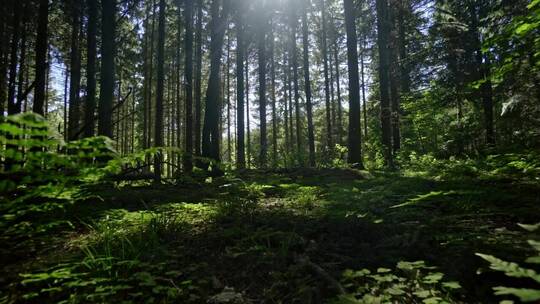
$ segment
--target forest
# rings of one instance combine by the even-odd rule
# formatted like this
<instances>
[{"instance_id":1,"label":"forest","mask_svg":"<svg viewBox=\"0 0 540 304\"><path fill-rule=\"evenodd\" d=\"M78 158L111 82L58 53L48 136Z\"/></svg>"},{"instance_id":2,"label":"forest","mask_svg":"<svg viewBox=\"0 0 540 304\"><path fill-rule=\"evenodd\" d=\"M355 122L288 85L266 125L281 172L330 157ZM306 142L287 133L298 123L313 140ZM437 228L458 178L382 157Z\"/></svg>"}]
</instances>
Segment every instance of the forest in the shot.
<instances>
[{"instance_id":1,"label":"forest","mask_svg":"<svg viewBox=\"0 0 540 304\"><path fill-rule=\"evenodd\" d=\"M540 0L1 0L0 9L0 303L335 303L426 303L540 303Z\"/></svg>"}]
</instances>

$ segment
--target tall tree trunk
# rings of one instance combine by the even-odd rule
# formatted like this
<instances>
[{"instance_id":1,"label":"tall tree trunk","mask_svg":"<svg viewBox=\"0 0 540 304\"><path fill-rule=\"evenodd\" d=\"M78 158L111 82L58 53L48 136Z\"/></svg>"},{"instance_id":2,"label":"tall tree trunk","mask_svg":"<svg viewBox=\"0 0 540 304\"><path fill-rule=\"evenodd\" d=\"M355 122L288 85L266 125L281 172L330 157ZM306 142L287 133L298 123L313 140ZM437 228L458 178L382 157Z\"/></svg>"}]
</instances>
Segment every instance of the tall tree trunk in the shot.
<instances>
[{"instance_id":1,"label":"tall tree trunk","mask_svg":"<svg viewBox=\"0 0 540 304\"><path fill-rule=\"evenodd\" d=\"M228 0L224 0L224 5L220 15L220 0L213 0L211 7L211 17L212 19L210 27L211 31L210 56L211 61L210 66L210 74L208 82L208 87L206 93L205 114L202 143L202 156L211 159L219 163L220 159L220 134L219 130L220 112L220 82L221 84L220 70L223 44L227 21L229 4ZM219 174L221 173L216 166L212 166L213 172Z\"/></svg>"},{"instance_id":2,"label":"tall tree trunk","mask_svg":"<svg viewBox=\"0 0 540 304\"><path fill-rule=\"evenodd\" d=\"M142 148L145 149L149 148L147 144L149 135L148 128L148 110L149 104L148 100L149 92L151 86L149 82L149 73L150 73L148 65L149 42L149 33L150 5L147 6L145 14L145 18L143 22L144 33L142 50L143 62L143 94L142 109L143 115L142 138Z\"/></svg>"},{"instance_id":3,"label":"tall tree trunk","mask_svg":"<svg viewBox=\"0 0 540 304\"><path fill-rule=\"evenodd\" d=\"M284 119L285 139L284 137L285 147L284 152L288 155L288 150L291 146L292 142L290 139L290 132L293 132L289 128L289 109L288 105L289 101L289 76L288 78L289 64L286 57L288 57L287 52L284 52L283 71L283 113ZM285 157L285 167L287 167L287 163L288 159Z\"/></svg>"},{"instance_id":4,"label":"tall tree trunk","mask_svg":"<svg viewBox=\"0 0 540 304\"><path fill-rule=\"evenodd\" d=\"M261 167L265 168L267 164L267 136L266 113L266 41L266 35L267 21L265 15L265 7L261 4L259 8L259 12L260 22L258 30L258 65L259 87L259 106L260 128L260 147L259 162Z\"/></svg>"},{"instance_id":5,"label":"tall tree trunk","mask_svg":"<svg viewBox=\"0 0 540 304\"><path fill-rule=\"evenodd\" d=\"M185 144L186 156L184 159L184 168L185 172L192 172L193 134L193 119L192 115L193 93L193 0L186 0L184 13L185 29L185 84L186 89L185 112Z\"/></svg>"},{"instance_id":6,"label":"tall tree trunk","mask_svg":"<svg viewBox=\"0 0 540 304\"><path fill-rule=\"evenodd\" d=\"M277 167L277 159L278 153L277 142L278 126L277 122L276 99L276 80L275 57L275 47L273 31L270 36L270 40L271 46L270 45L271 59L271 93L272 105L271 103L272 111L272 167L275 168Z\"/></svg>"},{"instance_id":7,"label":"tall tree trunk","mask_svg":"<svg viewBox=\"0 0 540 304\"><path fill-rule=\"evenodd\" d=\"M390 44L389 42L390 62L389 70L390 76L390 89L391 107L392 113L391 117L392 129L392 151L395 156L401 147L400 116L400 100L399 87L400 65L398 56L399 52L399 41L400 37L398 35L398 13L399 5L396 0L391 0L389 10L390 17L389 17L391 29L390 32Z\"/></svg>"},{"instance_id":8,"label":"tall tree trunk","mask_svg":"<svg viewBox=\"0 0 540 304\"><path fill-rule=\"evenodd\" d=\"M202 37L202 32L203 5L203 0L197 0L197 21L195 37L197 47L195 57L196 57L195 64L195 90L194 94L195 100L195 127L194 131L195 137L194 136L195 144L195 155L200 157L201 153L201 127L202 95L202 46L203 42Z\"/></svg>"},{"instance_id":9,"label":"tall tree trunk","mask_svg":"<svg viewBox=\"0 0 540 304\"><path fill-rule=\"evenodd\" d=\"M246 116L247 138L247 167L250 168L251 166L251 157L252 153L251 146L251 135L250 120L251 112L250 114L249 99L249 49L246 49L246 56L245 75L246 89L245 87L246 92L245 96L246 100Z\"/></svg>"},{"instance_id":10,"label":"tall tree trunk","mask_svg":"<svg viewBox=\"0 0 540 304\"><path fill-rule=\"evenodd\" d=\"M295 123L297 154L298 164L302 165L303 161L302 156L304 150L302 146L301 133L300 108L300 99L298 77L298 61L297 46L296 35L298 24L298 19L296 5L292 4L291 12L290 16L291 44L290 49L292 58L293 80L294 92L295 114Z\"/></svg>"},{"instance_id":11,"label":"tall tree trunk","mask_svg":"<svg viewBox=\"0 0 540 304\"><path fill-rule=\"evenodd\" d=\"M7 95L7 86L6 79L8 62L7 49L8 42L9 40L7 28L7 18L2 18L0 21L0 41L5 41L5 43L0 44L0 118L4 116L4 112ZM9 15L9 5L5 5L0 7L0 13L3 17Z\"/></svg>"},{"instance_id":12,"label":"tall tree trunk","mask_svg":"<svg viewBox=\"0 0 540 304\"><path fill-rule=\"evenodd\" d=\"M337 123L338 143L343 145L343 132L344 134L343 125L343 113L341 93L341 85L340 70L339 53L339 49L337 39L334 45L334 58L336 70L335 69L336 79L337 109L338 119Z\"/></svg>"},{"instance_id":13,"label":"tall tree trunk","mask_svg":"<svg viewBox=\"0 0 540 304\"><path fill-rule=\"evenodd\" d=\"M69 74L69 70L70 69L66 68L64 78L64 84L63 105L63 134L64 140L68 141L68 130L67 132L68 126L68 90Z\"/></svg>"},{"instance_id":14,"label":"tall tree trunk","mask_svg":"<svg viewBox=\"0 0 540 304\"><path fill-rule=\"evenodd\" d=\"M156 96L156 106L155 113L156 113L154 129L155 137L155 147L163 147L163 112L164 78L164 57L165 35L165 8L166 10L165 0L159 0L158 34L157 55L157 73ZM162 166L163 156L161 152L157 152L154 158L154 183L161 183Z\"/></svg>"},{"instance_id":15,"label":"tall tree trunk","mask_svg":"<svg viewBox=\"0 0 540 304\"><path fill-rule=\"evenodd\" d=\"M490 77L490 69L491 61L488 53L484 57L484 63L482 67L483 78L485 82L481 86L482 102L484 113L484 121L486 133L486 142L488 146L492 147L496 145L495 139L493 105L493 89Z\"/></svg>"},{"instance_id":16,"label":"tall tree trunk","mask_svg":"<svg viewBox=\"0 0 540 304\"><path fill-rule=\"evenodd\" d=\"M71 71L70 86L69 111L68 136L69 140L74 140L78 138L80 123L80 95L81 63L80 42L79 38L81 22L81 13L80 11L81 7L73 0L72 5L73 14L72 19L71 46L70 55L70 67Z\"/></svg>"},{"instance_id":17,"label":"tall tree trunk","mask_svg":"<svg viewBox=\"0 0 540 304\"><path fill-rule=\"evenodd\" d=\"M38 24L35 49L35 87L33 108L33 112L43 115L45 114L44 109L44 105L46 97L47 69L48 47L47 43L48 33L48 19L49 5L48 0L40 0L39 3L38 20Z\"/></svg>"},{"instance_id":18,"label":"tall tree trunk","mask_svg":"<svg viewBox=\"0 0 540 304\"><path fill-rule=\"evenodd\" d=\"M235 16L237 43L236 66L237 88L236 92L237 96L237 123L236 134L237 138L236 161L237 169L245 169L245 140L244 135L245 131L244 116L244 64L245 57L244 26L243 20L244 16L244 7L240 7Z\"/></svg>"},{"instance_id":19,"label":"tall tree trunk","mask_svg":"<svg viewBox=\"0 0 540 304\"><path fill-rule=\"evenodd\" d=\"M288 100L289 108L288 106L289 120L289 129L290 141L289 139L290 147L290 152L294 154L295 148L295 144L293 120L293 87L292 64L291 66L292 58L292 50L290 49L287 53L287 67L286 65L287 73L287 82L288 96Z\"/></svg>"},{"instance_id":20,"label":"tall tree trunk","mask_svg":"<svg viewBox=\"0 0 540 304\"><path fill-rule=\"evenodd\" d=\"M12 112L16 110L16 102L15 98L16 88L17 66L20 35L22 3L22 1L15 1L14 8L12 23L12 31L9 69L8 82L8 97L7 101L8 115Z\"/></svg>"},{"instance_id":21,"label":"tall tree trunk","mask_svg":"<svg viewBox=\"0 0 540 304\"><path fill-rule=\"evenodd\" d=\"M94 119L96 104L96 63L97 45L96 41L97 23L97 14L98 12L97 1L93 0L87 0L88 14L87 44L87 68L86 72L87 88L85 118L85 124L84 137L91 137L94 135L95 125L95 119Z\"/></svg>"},{"instance_id":22,"label":"tall tree trunk","mask_svg":"<svg viewBox=\"0 0 540 304\"><path fill-rule=\"evenodd\" d=\"M321 0L322 29L322 46L324 73L325 96L326 118L327 140L327 151L331 151L333 143L332 138L332 114L330 94L329 64L328 63L327 33L326 10L325 0Z\"/></svg>"},{"instance_id":23,"label":"tall tree trunk","mask_svg":"<svg viewBox=\"0 0 540 304\"><path fill-rule=\"evenodd\" d=\"M115 33L116 27L115 23L116 15L116 0L102 0L102 42L101 75L98 124L98 134L112 138L112 109L114 89L114 78L115 68L114 64L115 48Z\"/></svg>"},{"instance_id":24,"label":"tall tree trunk","mask_svg":"<svg viewBox=\"0 0 540 304\"><path fill-rule=\"evenodd\" d=\"M388 49L390 32L388 16L388 7L387 0L376 0L377 14L378 41L379 59L379 68L380 96L382 135L383 153L387 167L393 168L392 140L391 117L389 86L389 53Z\"/></svg>"},{"instance_id":25,"label":"tall tree trunk","mask_svg":"<svg viewBox=\"0 0 540 304\"><path fill-rule=\"evenodd\" d=\"M27 70L26 62L27 42L28 37L26 31L27 26L28 10L27 6L24 13L23 11L23 33L20 46L19 67L17 85L17 95L15 104L13 104L11 108L12 109L8 108L8 112L10 115L17 114L21 112L23 100L26 100L26 97L22 95L24 95L25 87L24 88L25 80L25 74Z\"/></svg>"},{"instance_id":26,"label":"tall tree trunk","mask_svg":"<svg viewBox=\"0 0 540 304\"><path fill-rule=\"evenodd\" d=\"M227 47L226 70L226 86L225 90L227 107L227 161L232 163L232 146L231 125L231 106L230 85L231 53L230 55L231 50L230 33L227 36Z\"/></svg>"},{"instance_id":27,"label":"tall tree trunk","mask_svg":"<svg viewBox=\"0 0 540 304\"><path fill-rule=\"evenodd\" d=\"M311 85L309 65L309 38L307 12L309 8L310 4L310 0L308 0L305 5L303 12L302 19L303 45L303 62L306 102L308 133L309 161L309 167L315 167L315 147L314 132L313 121L312 98Z\"/></svg>"},{"instance_id":28,"label":"tall tree trunk","mask_svg":"<svg viewBox=\"0 0 540 304\"><path fill-rule=\"evenodd\" d=\"M365 69L365 65L364 61L366 48L365 44L366 38L365 40L365 36L362 36L362 44L360 56L361 76L362 99L363 110L364 132L364 140L367 140L368 132L367 110L366 93Z\"/></svg>"},{"instance_id":29,"label":"tall tree trunk","mask_svg":"<svg viewBox=\"0 0 540 304\"><path fill-rule=\"evenodd\" d=\"M358 64L357 41L355 8L352 0L344 0L345 19L347 38L347 47L349 79L349 119L348 142L348 162L359 168L363 168L362 155L361 135L360 114L359 77Z\"/></svg>"}]
</instances>

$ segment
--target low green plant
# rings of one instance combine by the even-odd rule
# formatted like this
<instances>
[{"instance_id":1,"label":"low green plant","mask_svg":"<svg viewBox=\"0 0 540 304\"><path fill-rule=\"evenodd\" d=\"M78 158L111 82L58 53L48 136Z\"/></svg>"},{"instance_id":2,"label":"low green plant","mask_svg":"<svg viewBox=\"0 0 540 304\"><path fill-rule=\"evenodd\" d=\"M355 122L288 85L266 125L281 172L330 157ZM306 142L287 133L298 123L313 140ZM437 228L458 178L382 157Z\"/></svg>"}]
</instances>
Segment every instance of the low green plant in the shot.
<instances>
[{"instance_id":1,"label":"low green plant","mask_svg":"<svg viewBox=\"0 0 540 304\"><path fill-rule=\"evenodd\" d=\"M513 296L517 298L522 302L536 302L540 301L540 281L540 275L536 270L523 267L514 262L508 262L488 254L477 253L475 254L490 263L490 269L500 272L504 272L506 276L514 278L525 279L533 281L537 284L537 288L519 288L499 286L493 288L495 295L504 296ZM529 240L528 243L534 250L536 254L527 258L525 262L532 265L540 265L540 242L533 240ZM535 225L528 225L520 224L521 227L529 231L537 231L540 227L540 223ZM508 300L503 303L513 303L513 301Z\"/></svg>"},{"instance_id":2,"label":"low green plant","mask_svg":"<svg viewBox=\"0 0 540 304\"><path fill-rule=\"evenodd\" d=\"M340 296L332 302L336 304L362 303L366 304L377 303L422 303L429 304L452 303L458 303L452 298L452 294L462 286L457 282L443 280L444 274L436 271L436 267L427 266L424 261L417 261L415 262L399 262L394 270L386 268L379 268L373 272L367 269L357 270L359 271L349 270L345 271L342 279L344 287L350 292Z\"/></svg>"}]
</instances>

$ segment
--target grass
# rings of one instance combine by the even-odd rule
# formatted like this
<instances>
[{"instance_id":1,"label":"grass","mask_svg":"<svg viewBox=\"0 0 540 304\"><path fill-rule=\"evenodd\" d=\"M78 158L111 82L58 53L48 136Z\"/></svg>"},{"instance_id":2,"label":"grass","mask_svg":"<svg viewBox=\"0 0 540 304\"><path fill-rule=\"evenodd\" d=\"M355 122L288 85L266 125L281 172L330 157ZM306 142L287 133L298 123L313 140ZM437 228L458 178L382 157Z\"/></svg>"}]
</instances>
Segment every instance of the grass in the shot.
<instances>
[{"instance_id":1,"label":"grass","mask_svg":"<svg viewBox=\"0 0 540 304\"><path fill-rule=\"evenodd\" d=\"M496 255L507 260L521 260L529 251L526 241L530 236L521 232L516 223L535 223L540 212L539 185L525 181L470 178L462 176L447 179L403 173L361 173L349 170L300 170L284 172L247 172L214 180L210 183L157 187L143 186L103 187L87 189L95 198L79 202L56 216L58 220L72 223L55 229L55 234L38 235L14 250L1 251L2 274L0 302L58 302L71 303L96 302L213 303L226 299L242 303L318 303L335 297L336 292L331 283L339 280L346 269L393 267L401 261L423 260L436 267L451 280L461 282L463 289L455 298L467 302L493 302L491 287L509 280L489 271L478 276L477 269L487 266L474 253L479 252Z\"/></svg>"}]
</instances>

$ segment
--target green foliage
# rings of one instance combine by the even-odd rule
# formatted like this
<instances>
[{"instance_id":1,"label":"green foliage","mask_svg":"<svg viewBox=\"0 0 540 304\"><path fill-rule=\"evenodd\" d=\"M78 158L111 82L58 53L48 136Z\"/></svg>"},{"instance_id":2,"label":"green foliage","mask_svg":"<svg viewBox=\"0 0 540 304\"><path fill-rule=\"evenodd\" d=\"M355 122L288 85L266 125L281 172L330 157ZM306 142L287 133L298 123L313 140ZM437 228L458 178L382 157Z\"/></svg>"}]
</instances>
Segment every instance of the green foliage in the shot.
<instances>
[{"instance_id":1,"label":"green foliage","mask_svg":"<svg viewBox=\"0 0 540 304\"><path fill-rule=\"evenodd\" d=\"M504 261L491 255L477 253L475 254L490 263L490 268L495 271L502 272L509 277L534 280L536 284L540 284L540 275L535 270L522 267L518 263ZM510 295L518 298L523 302L535 302L540 300L540 286L534 289L528 288L517 288L498 286L493 288L495 295L506 296ZM530 240L529 243L534 249L536 254L533 256L527 258L525 262L532 264L540 264L540 242ZM540 223L535 225L526 225L520 224L521 227L529 231L535 231L540 227Z\"/></svg>"},{"instance_id":2,"label":"green foliage","mask_svg":"<svg viewBox=\"0 0 540 304\"><path fill-rule=\"evenodd\" d=\"M540 180L540 155L536 152L532 152L519 154L515 153L490 155L483 159L461 159L452 157L448 159L441 159L437 158L431 154L418 155L412 151L405 159L403 156L398 159L408 174L431 176L442 179L462 178L466 177L471 178L483 178L487 179L506 178L530 180Z\"/></svg>"},{"instance_id":3,"label":"green foliage","mask_svg":"<svg viewBox=\"0 0 540 304\"><path fill-rule=\"evenodd\" d=\"M452 293L461 288L459 283L451 281L443 281L444 274L440 272L436 272L434 267L427 266L424 261L417 261L415 262L399 262L394 271L386 268L379 268L373 272L367 269L356 271L348 270L344 272L343 277L344 286L351 292L336 299L333 303L424 303L428 304L443 303L456 303L451 297Z\"/></svg>"}]
</instances>

